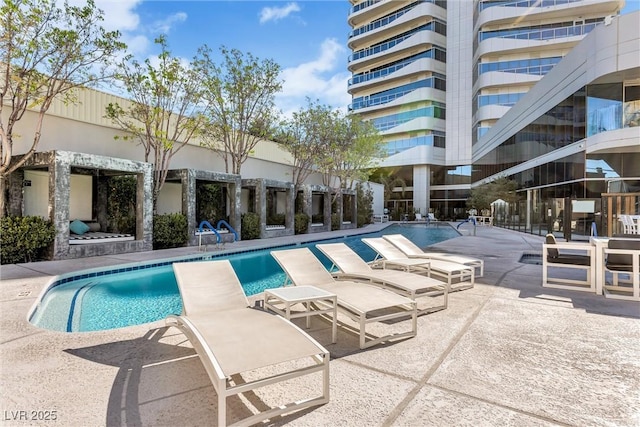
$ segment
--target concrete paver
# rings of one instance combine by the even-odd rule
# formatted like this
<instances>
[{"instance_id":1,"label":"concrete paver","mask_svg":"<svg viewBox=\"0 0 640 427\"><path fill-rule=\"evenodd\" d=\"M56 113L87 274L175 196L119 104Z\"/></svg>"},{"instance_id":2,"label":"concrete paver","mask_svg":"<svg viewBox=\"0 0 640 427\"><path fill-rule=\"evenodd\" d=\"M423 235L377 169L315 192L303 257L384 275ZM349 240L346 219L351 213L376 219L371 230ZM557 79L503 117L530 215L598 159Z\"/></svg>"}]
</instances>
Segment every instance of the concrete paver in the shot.
<instances>
[{"instance_id":1,"label":"concrete paver","mask_svg":"<svg viewBox=\"0 0 640 427\"><path fill-rule=\"evenodd\" d=\"M540 253L543 238L493 227L478 227L474 237L467 229L464 235L432 246L436 249L484 258L485 274L473 289L450 294L449 309L419 317L417 337L359 351L356 337L339 328L338 343L331 344L330 325L314 316L309 333L331 352L331 401L325 405L286 415L267 423L271 425L312 426L433 426L450 425L517 426L582 425L640 426L640 304L584 293L541 288L541 266L519 263L522 253ZM4 426L167 425L195 426L216 423L216 394L195 352L179 330L165 327L163 321L109 331L68 334L38 329L27 322L27 313L52 276L82 269L199 253L197 248L182 248L173 250L5 266L0 267L0 394L0 424ZM317 392L321 378L307 382L299 379L265 388L254 394L229 401L228 416L231 422L262 407ZM227 246L226 251L336 236L321 233L278 240L240 242ZM376 224L349 233L374 231L387 225ZM57 420L44 420L48 410Z\"/></svg>"}]
</instances>

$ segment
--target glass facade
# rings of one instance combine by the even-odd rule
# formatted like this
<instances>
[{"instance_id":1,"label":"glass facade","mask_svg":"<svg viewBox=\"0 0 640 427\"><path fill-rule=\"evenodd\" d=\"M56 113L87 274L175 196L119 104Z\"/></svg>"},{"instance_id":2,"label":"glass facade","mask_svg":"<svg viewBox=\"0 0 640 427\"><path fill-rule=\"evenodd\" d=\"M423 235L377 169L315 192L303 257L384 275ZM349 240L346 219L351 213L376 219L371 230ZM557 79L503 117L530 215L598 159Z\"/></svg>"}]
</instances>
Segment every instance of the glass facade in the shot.
<instances>
[{"instance_id":1,"label":"glass facade","mask_svg":"<svg viewBox=\"0 0 640 427\"><path fill-rule=\"evenodd\" d=\"M602 18L587 20L582 24L577 24L572 21L558 23L530 26L511 29L506 29L486 31L480 31L478 34L478 42L494 38L514 39L523 40L550 40L552 39L586 35L605 20Z\"/></svg>"},{"instance_id":2,"label":"glass facade","mask_svg":"<svg viewBox=\"0 0 640 427\"><path fill-rule=\"evenodd\" d=\"M403 139L399 139L386 142L385 149L388 155L392 155L417 146L431 146L441 148L445 148L445 132L432 131L431 134Z\"/></svg>"},{"instance_id":3,"label":"glass facade","mask_svg":"<svg viewBox=\"0 0 640 427\"><path fill-rule=\"evenodd\" d=\"M353 75L353 76L349 81L349 85L361 83L386 76L393 73L418 60L424 58L437 60L441 62L446 62L446 50L437 46L436 46L428 50L379 67L374 68L366 72Z\"/></svg>"},{"instance_id":4,"label":"glass facade","mask_svg":"<svg viewBox=\"0 0 640 427\"><path fill-rule=\"evenodd\" d=\"M446 110L443 103L433 102L433 105L425 106L394 114L373 119L371 121L378 131L384 131L412 120L423 117L428 117L440 119L446 119Z\"/></svg>"},{"instance_id":5,"label":"glass facade","mask_svg":"<svg viewBox=\"0 0 640 427\"><path fill-rule=\"evenodd\" d=\"M446 90L446 76L434 72L432 77L407 84L373 94L372 95L354 98L352 104L348 107L351 111L372 106L381 105L392 101L417 89L424 88L433 88L441 90Z\"/></svg>"},{"instance_id":6,"label":"glass facade","mask_svg":"<svg viewBox=\"0 0 640 427\"><path fill-rule=\"evenodd\" d=\"M506 7L543 8L577 2L582 0L512 0L481 0L478 4L478 12L488 8L496 6Z\"/></svg>"},{"instance_id":7,"label":"glass facade","mask_svg":"<svg viewBox=\"0 0 640 427\"><path fill-rule=\"evenodd\" d=\"M474 68L474 82L479 75L489 72L501 72L521 74L537 75L542 76L549 72L563 57L549 57L547 58L540 58L524 59L504 61L479 63Z\"/></svg>"},{"instance_id":8,"label":"glass facade","mask_svg":"<svg viewBox=\"0 0 640 427\"><path fill-rule=\"evenodd\" d=\"M583 151L551 161L546 162L508 177L517 181L520 201L494 212L494 221L496 225L542 235L551 232L566 233L565 238L575 235L608 235L607 226L616 227L612 222L606 223L607 216L601 194L611 192L640 192L640 151L635 147L613 152L599 152L587 154ZM589 85L572 95L508 139L473 165L472 182L502 173L507 169L598 133L629 127L638 127L640 86L615 83ZM592 201L594 208L591 212L570 211L571 226L563 224L563 210L574 201Z\"/></svg>"},{"instance_id":9,"label":"glass facade","mask_svg":"<svg viewBox=\"0 0 640 427\"><path fill-rule=\"evenodd\" d=\"M403 41L423 31L433 31L439 34L446 35L446 26L443 22L439 21L433 21L415 28L393 37L367 48L355 52L350 56L349 61L353 61L383 52L392 48Z\"/></svg>"},{"instance_id":10,"label":"glass facade","mask_svg":"<svg viewBox=\"0 0 640 427\"><path fill-rule=\"evenodd\" d=\"M580 90L544 114L483 157L479 161L474 163L473 180L475 182L496 174L519 164L585 138L586 108L586 95L585 90ZM554 168L554 176L550 182L562 182L556 178ZM575 178L583 176L579 174Z\"/></svg>"}]
</instances>

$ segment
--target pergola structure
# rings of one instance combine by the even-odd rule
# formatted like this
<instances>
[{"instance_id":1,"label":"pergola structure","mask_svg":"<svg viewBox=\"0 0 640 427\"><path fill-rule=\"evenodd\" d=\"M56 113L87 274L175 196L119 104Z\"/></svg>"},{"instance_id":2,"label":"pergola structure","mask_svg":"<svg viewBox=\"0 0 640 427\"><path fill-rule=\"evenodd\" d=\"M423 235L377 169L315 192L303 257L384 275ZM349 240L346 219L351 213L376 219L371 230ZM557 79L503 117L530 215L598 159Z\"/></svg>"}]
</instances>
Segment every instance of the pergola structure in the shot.
<instances>
[{"instance_id":1,"label":"pergola structure","mask_svg":"<svg viewBox=\"0 0 640 427\"><path fill-rule=\"evenodd\" d=\"M280 181L268 179L242 179L242 189L253 192L254 197L250 197L250 203L254 206L249 206L249 211L258 213L260 220L260 238L265 238L286 236L295 234L294 225L294 184L290 182ZM284 215L284 224L271 223L272 219L276 215Z\"/></svg>"},{"instance_id":2,"label":"pergola structure","mask_svg":"<svg viewBox=\"0 0 640 427\"><path fill-rule=\"evenodd\" d=\"M189 245L210 244L216 243L217 236L211 232L198 236L200 222L207 220L215 229L218 221L212 218L197 218L197 186L204 183L212 183L224 185L226 192L225 196L226 202L225 210L228 214L229 219L228 223L236 233L239 241L241 234L241 209L240 205L242 182L240 175L212 171L189 169L169 170L166 182L179 181L182 186L182 213L186 216L189 234ZM229 239L224 237L225 241Z\"/></svg>"},{"instance_id":3,"label":"pergola structure","mask_svg":"<svg viewBox=\"0 0 640 427\"><path fill-rule=\"evenodd\" d=\"M41 189L43 194L48 191L48 215L57 231L53 246L52 260L54 260L136 252L152 250L153 216L152 189L152 164L91 154L55 150L36 153L19 169L12 174L8 182L9 191L8 212L13 215L24 215L24 190L33 184L25 179L25 170L43 171L48 174L48 190ZM136 178L135 222L135 235L132 240L120 241L106 237L88 241L86 244L70 245L70 222L75 218L70 218L70 208L72 201L71 175L80 175L91 176L91 194L76 194L73 203L81 203L86 198L92 201L90 209L92 218L82 218L97 223L102 231L108 231L109 221L107 209L108 185L110 179L116 176L130 175ZM15 156L13 162L18 162L22 156Z\"/></svg>"}]
</instances>

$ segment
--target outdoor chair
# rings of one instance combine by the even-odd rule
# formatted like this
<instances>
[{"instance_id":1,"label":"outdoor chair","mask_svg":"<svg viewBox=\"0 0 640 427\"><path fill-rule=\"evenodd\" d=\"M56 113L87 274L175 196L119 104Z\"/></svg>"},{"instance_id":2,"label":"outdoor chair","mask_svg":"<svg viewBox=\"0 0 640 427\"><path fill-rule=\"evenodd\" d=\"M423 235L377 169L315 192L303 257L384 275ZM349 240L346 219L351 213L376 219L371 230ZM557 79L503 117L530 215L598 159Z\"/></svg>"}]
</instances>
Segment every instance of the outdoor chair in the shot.
<instances>
[{"instance_id":1,"label":"outdoor chair","mask_svg":"<svg viewBox=\"0 0 640 427\"><path fill-rule=\"evenodd\" d=\"M408 298L368 284L352 281L337 281L315 255L307 247L293 249L272 251L272 255L287 275L287 280L298 286L314 286L336 295L337 299L338 311L347 316L358 324L360 350L380 343L403 338L414 337L417 333L417 306L415 302ZM375 322L385 322L397 320L411 318L411 330L406 332L397 332L373 338L366 330L366 325Z\"/></svg>"},{"instance_id":2,"label":"outdoor chair","mask_svg":"<svg viewBox=\"0 0 640 427\"><path fill-rule=\"evenodd\" d=\"M364 281L371 284L407 297L417 302L417 298L432 298L443 295L443 305L432 306L431 304L419 310L419 315L448 308L448 289L446 283L430 277L405 271L384 269L374 269L355 252L344 243L333 243L331 244L317 244L316 248L326 255L339 270L333 274L338 280L349 280ZM428 272L428 262L426 266Z\"/></svg>"},{"instance_id":3,"label":"outdoor chair","mask_svg":"<svg viewBox=\"0 0 640 427\"><path fill-rule=\"evenodd\" d=\"M452 261L425 257L421 258L410 258L401 250L389 241L384 238L371 238L363 241L375 250L382 259L378 262L383 262L388 265L408 265L419 262L428 263L429 267L428 276L436 275L446 282L450 292L471 288L474 286L475 278L474 267L462 264Z\"/></svg>"},{"instance_id":4,"label":"outdoor chair","mask_svg":"<svg viewBox=\"0 0 640 427\"><path fill-rule=\"evenodd\" d=\"M608 242L608 247L604 249L605 262L604 269L605 276L607 272L612 273L612 285L604 283L604 295L609 298L626 299L636 301L640 301L640 239L610 239ZM630 275L629 280L624 280L619 277L621 275Z\"/></svg>"},{"instance_id":5,"label":"outdoor chair","mask_svg":"<svg viewBox=\"0 0 640 427\"><path fill-rule=\"evenodd\" d=\"M542 287L595 292L595 246L588 243L558 243L553 234L547 234L542 248L543 270ZM550 268L557 268L579 270L584 270L586 273L586 279L582 280L574 278L551 276L549 272ZM571 249L571 253L566 252Z\"/></svg>"},{"instance_id":6,"label":"outdoor chair","mask_svg":"<svg viewBox=\"0 0 640 427\"><path fill-rule=\"evenodd\" d=\"M467 266L474 267L474 269L479 269L479 272L474 271L475 277L482 277L484 270L484 261L480 259L461 255L430 251L428 252L423 251L422 249L405 236L401 234L390 234L381 236L391 243L401 251L409 258L422 259L429 259L453 262Z\"/></svg>"},{"instance_id":7,"label":"outdoor chair","mask_svg":"<svg viewBox=\"0 0 640 427\"><path fill-rule=\"evenodd\" d=\"M166 320L167 325L179 328L189 340L198 354L206 371L212 382L217 394L218 426L227 426L226 411L226 398L294 378L322 372L322 394L317 397L304 399L265 410L239 421L243 425L252 425L264 420L312 406L327 403L329 399L329 352L302 330L284 318L259 309L251 308L233 268L228 260L174 263L173 267L183 304L181 316L171 315ZM263 372L263 376L251 381L239 381L235 378L245 372L255 377ZM272 372L274 366L278 367L278 374ZM292 369L286 370L290 363Z\"/></svg>"}]
</instances>

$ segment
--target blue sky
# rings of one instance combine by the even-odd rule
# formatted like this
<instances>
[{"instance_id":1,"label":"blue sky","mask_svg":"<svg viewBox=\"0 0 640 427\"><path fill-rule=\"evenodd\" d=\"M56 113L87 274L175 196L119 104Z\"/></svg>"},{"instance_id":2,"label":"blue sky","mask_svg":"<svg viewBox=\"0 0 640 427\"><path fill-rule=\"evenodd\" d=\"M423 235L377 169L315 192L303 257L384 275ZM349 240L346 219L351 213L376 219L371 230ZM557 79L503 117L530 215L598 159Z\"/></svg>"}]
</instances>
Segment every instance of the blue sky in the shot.
<instances>
[{"instance_id":1,"label":"blue sky","mask_svg":"<svg viewBox=\"0 0 640 427\"><path fill-rule=\"evenodd\" d=\"M350 6L349 0L226 0L177 1L173 0L96 0L96 5L105 12L105 28L120 30L131 52L140 59L155 56L158 52L152 40L160 34L166 34L171 52L176 56L191 60L199 47L206 44L216 52L221 45L251 53L261 59L271 58L282 67L283 91L276 99L278 107L287 115L305 104L305 96L336 108L345 109L350 102L350 97L347 93L347 81L350 76L346 68L349 51L346 46L349 29L347 22ZM640 0L627 0L623 13L640 10Z\"/></svg>"},{"instance_id":2,"label":"blue sky","mask_svg":"<svg viewBox=\"0 0 640 427\"><path fill-rule=\"evenodd\" d=\"M346 0L298 1L263 0L259 1L151 1L129 0L97 0L96 4L105 12L105 28L120 30L131 52L140 59L156 55L158 51L152 40L160 34L166 34L170 50L173 55L191 59L199 47L206 44L217 54L221 45L251 53L261 59L271 58L282 67L283 90L276 100L278 107L287 115L305 105L305 96L336 108L346 109L351 97L347 93L347 81L350 76L346 68L349 51L345 45L350 28L346 22L351 4Z\"/></svg>"}]
</instances>

